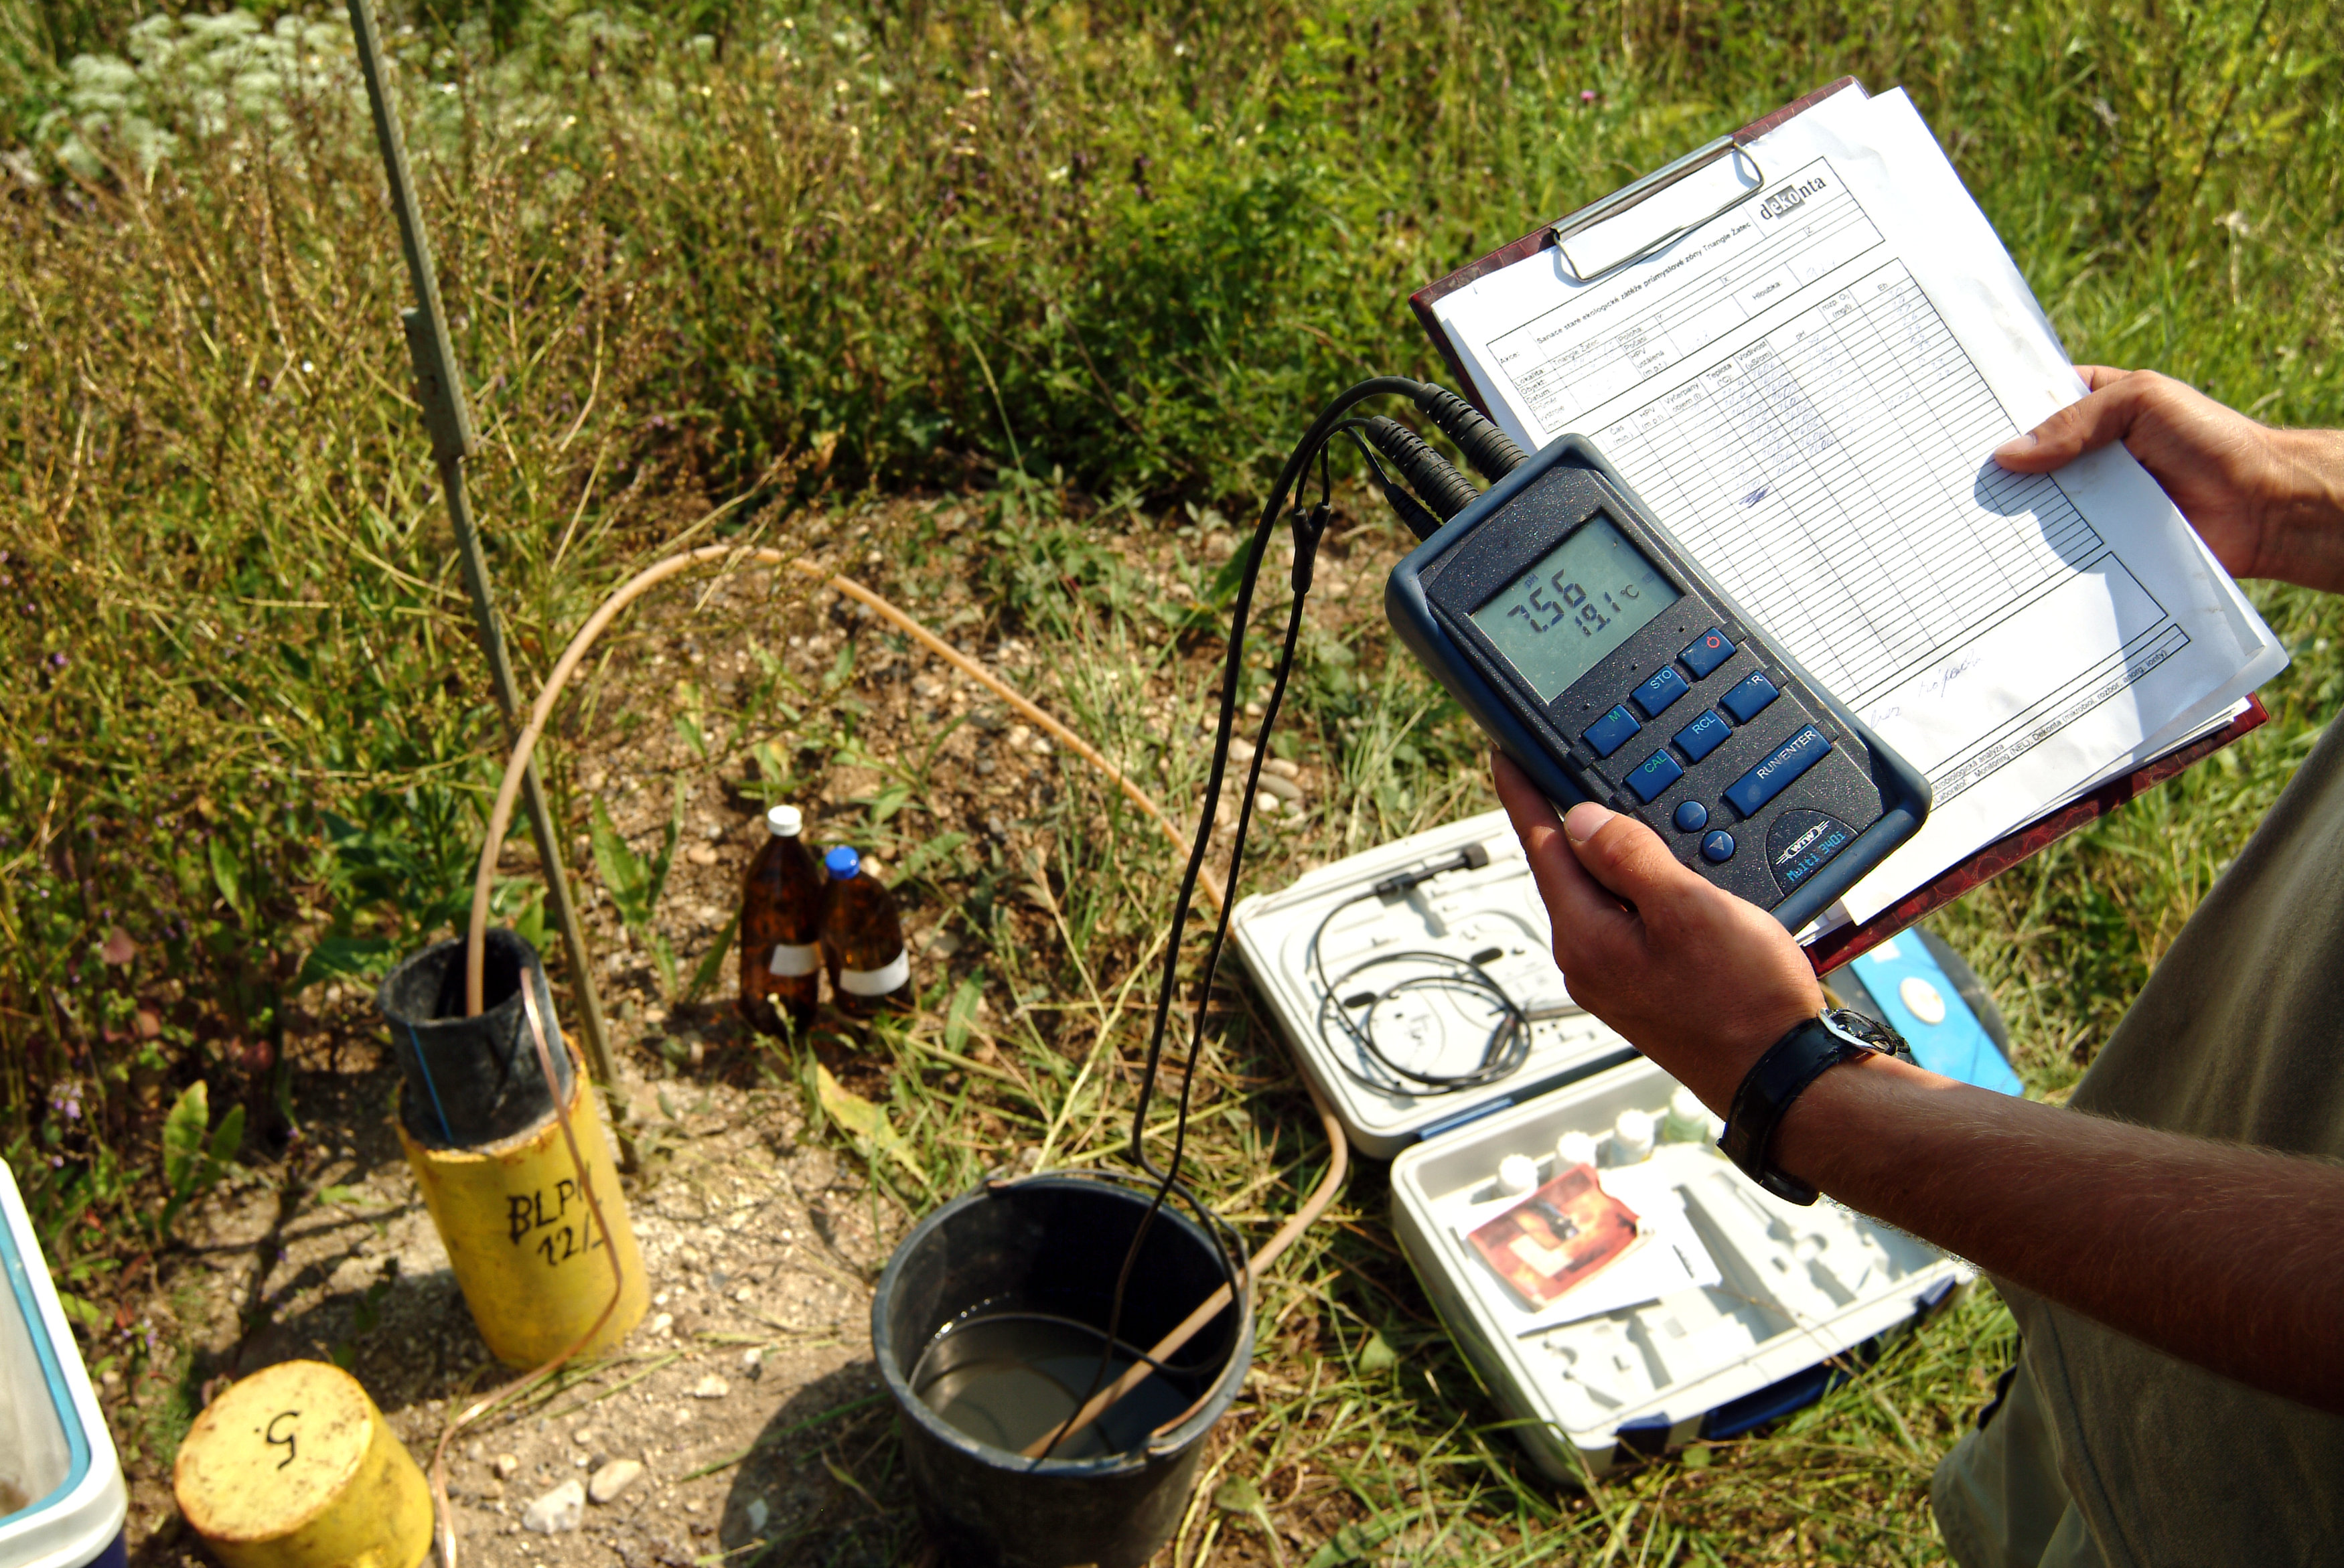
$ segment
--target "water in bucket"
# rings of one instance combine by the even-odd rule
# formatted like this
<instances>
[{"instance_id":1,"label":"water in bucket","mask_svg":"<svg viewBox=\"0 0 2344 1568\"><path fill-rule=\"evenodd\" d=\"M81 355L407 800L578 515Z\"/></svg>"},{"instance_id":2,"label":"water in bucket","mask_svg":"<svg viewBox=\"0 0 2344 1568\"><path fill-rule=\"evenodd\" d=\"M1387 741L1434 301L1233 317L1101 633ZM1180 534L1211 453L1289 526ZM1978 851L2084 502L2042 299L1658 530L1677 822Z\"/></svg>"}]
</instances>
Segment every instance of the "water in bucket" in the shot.
<instances>
[{"instance_id":1,"label":"water in bucket","mask_svg":"<svg viewBox=\"0 0 2344 1568\"><path fill-rule=\"evenodd\" d=\"M947 1422L981 1442L1016 1453L1074 1415L1098 1372L1102 1333L1072 1319L993 1308L972 1313L939 1332L922 1355L911 1380L915 1393ZM1150 1375L1091 1424L1055 1450L1055 1459L1077 1460L1138 1448L1155 1428L1177 1418L1195 1402L1193 1380L1160 1372ZM1111 1386L1137 1360L1127 1346L1118 1346L1097 1386Z\"/></svg>"}]
</instances>

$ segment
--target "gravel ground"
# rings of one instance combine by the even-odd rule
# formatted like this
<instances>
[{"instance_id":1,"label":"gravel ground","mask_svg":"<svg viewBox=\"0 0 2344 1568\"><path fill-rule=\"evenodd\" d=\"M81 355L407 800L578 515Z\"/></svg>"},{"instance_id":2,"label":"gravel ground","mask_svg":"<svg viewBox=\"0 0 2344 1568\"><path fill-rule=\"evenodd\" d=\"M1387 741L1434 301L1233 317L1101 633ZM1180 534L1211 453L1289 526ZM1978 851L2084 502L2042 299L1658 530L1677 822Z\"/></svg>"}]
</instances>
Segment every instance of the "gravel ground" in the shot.
<instances>
[{"instance_id":1,"label":"gravel ground","mask_svg":"<svg viewBox=\"0 0 2344 1568\"><path fill-rule=\"evenodd\" d=\"M637 1121L662 1132L654 1182L630 1191L631 1218L655 1289L650 1314L614 1353L517 1417L494 1416L468 1429L448 1452L447 1477L466 1563L504 1568L691 1563L755 1542L834 1537L875 1512L851 1474L893 1420L869 1358L869 1287L904 1221L831 1150L799 1143L795 1093L693 1084L694 1104L669 1119L654 1084L627 1085ZM293 1357L345 1358L419 1462L426 1463L449 1416L507 1376L480 1342L386 1115L347 1119L348 1139L300 1166L301 1194L288 1204L258 1182L217 1196L190 1229L195 1266L172 1295L205 1396L259 1367ZM134 1563L201 1563L198 1543L179 1527L166 1473L134 1473ZM642 1469L605 1502L588 1503L579 1526L544 1534L523 1527L530 1503L565 1485L600 1477L604 1493L631 1468ZM388 1106L394 1073L386 1065L338 1080L356 1105ZM313 1106L311 1125L330 1125L329 1106Z\"/></svg>"}]
</instances>

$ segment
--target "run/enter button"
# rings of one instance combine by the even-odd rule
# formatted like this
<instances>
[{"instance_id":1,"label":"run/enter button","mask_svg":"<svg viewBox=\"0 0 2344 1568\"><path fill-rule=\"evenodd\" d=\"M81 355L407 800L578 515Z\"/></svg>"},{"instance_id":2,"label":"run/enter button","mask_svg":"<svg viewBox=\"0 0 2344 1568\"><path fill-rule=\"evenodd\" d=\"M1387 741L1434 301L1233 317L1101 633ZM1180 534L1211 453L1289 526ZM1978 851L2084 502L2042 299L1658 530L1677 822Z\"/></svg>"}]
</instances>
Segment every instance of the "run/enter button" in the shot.
<instances>
[{"instance_id":1,"label":"run/enter button","mask_svg":"<svg viewBox=\"0 0 2344 1568\"><path fill-rule=\"evenodd\" d=\"M1753 816L1792 782L1798 779L1832 749L1832 743L1812 725L1805 727L1724 791L1724 799L1745 819Z\"/></svg>"}]
</instances>

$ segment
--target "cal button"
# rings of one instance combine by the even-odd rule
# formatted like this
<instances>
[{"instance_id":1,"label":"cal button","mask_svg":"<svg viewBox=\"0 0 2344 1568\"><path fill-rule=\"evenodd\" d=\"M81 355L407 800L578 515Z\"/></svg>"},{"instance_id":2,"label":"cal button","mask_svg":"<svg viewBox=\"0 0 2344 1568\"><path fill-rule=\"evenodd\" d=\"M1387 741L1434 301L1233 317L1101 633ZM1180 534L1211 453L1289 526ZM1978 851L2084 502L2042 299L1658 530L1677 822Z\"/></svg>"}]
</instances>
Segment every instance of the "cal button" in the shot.
<instances>
[{"instance_id":1,"label":"cal button","mask_svg":"<svg viewBox=\"0 0 2344 1568\"><path fill-rule=\"evenodd\" d=\"M1583 732L1581 738L1601 758L1609 758L1640 730L1641 726L1623 706L1616 706Z\"/></svg>"},{"instance_id":2,"label":"cal button","mask_svg":"<svg viewBox=\"0 0 2344 1568\"><path fill-rule=\"evenodd\" d=\"M1683 774L1683 769L1663 749L1655 752L1628 776L1627 782L1642 801L1648 805L1657 799Z\"/></svg>"}]
</instances>

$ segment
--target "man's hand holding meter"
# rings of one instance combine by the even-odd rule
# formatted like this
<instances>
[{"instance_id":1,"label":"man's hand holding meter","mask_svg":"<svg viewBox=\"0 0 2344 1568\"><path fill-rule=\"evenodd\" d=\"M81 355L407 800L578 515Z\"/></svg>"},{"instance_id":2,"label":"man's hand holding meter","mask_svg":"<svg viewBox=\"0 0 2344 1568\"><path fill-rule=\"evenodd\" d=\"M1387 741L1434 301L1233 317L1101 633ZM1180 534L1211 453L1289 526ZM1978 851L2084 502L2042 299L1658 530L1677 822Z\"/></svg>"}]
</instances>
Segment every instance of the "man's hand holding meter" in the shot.
<instances>
[{"instance_id":1,"label":"man's hand holding meter","mask_svg":"<svg viewBox=\"0 0 2344 1568\"><path fill-rule=\"evenodd\" d=\"M2344 1165L2258 1147L2234 1131L2201 1137L2136 1124L2157 1117L2103 1093L2088 1115L1972 1088L1885 1055L1858 1055L1817 1075L1781 1114L1769 1152L1775 1166L1840 1201L1970 1259L2008 1284L2200 1368L2319 1410L2344 1412L2344 1340L2334 1321L2344 1294ZM1553 919L1555 955L1575 999L1726 1116L1752 1065L1824 1006L1821 989L1803 954L1777 920L1682 866L1650 827L1595 804L1579 804L1562 819L1524 773L1499 756L1496 782ZM2229 571L2344 589L2344 433L2273 430L2160 375L2086 367L2090 395L1995 454L2008 469L2042 473L2119 439L2164 487ZM2165 1002L2153 980L2129 1028L2202 1028L2209 1008L2177 978ZM2110 1047L2135 1077L2157 1073L2160 1040L2127 1040L2121 1029ZM2314 943L2344 935L2344 900L2315 900L2324 921L2301 934ZM2344 1128L2289 1144L2332 1157ZM2307 781L2300 778L2265 830L2275 833ZM2186 932L2167 968L2198 955ZM2216 968L2252 968L2222 954ZM2251 1058L2224 1068L2253 1074Z\"/></svg>"}]
</instances>

